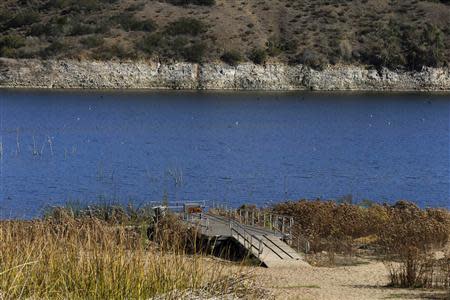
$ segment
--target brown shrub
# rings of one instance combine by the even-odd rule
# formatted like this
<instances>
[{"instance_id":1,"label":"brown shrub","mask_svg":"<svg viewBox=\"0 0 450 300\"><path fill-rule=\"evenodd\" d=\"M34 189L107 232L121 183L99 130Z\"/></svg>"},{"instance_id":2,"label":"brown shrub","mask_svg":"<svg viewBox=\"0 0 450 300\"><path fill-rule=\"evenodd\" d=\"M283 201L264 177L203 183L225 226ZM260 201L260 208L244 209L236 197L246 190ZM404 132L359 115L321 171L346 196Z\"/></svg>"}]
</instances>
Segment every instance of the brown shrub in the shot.
<instances>
[{"instance_id":1,"label":"brown shrub","mask_svg":"<svg viewBox=\"0 0 450 300\"><path fill-rule=\"evenodd\" d=\"M313 201L301 200L296 202L287 202L276 205L273 209L275 213L295 216L295 226L293 234L294 238L299 237L306 238L310 243L311 249L314 253L323 250L339 252L349 248L355 239L371 236L377 237L374 242L385 254L396 255L403 253L412 247L422 251L428 251L432 248L442 246L448 239L450 224L450 215L446 210L428 209L424 210L409 202L401 201L392 206L375 204L368 207L363 207L346 203L340 204L333 201L325 201L319 200Z\"/></svg>"}]
</instances>

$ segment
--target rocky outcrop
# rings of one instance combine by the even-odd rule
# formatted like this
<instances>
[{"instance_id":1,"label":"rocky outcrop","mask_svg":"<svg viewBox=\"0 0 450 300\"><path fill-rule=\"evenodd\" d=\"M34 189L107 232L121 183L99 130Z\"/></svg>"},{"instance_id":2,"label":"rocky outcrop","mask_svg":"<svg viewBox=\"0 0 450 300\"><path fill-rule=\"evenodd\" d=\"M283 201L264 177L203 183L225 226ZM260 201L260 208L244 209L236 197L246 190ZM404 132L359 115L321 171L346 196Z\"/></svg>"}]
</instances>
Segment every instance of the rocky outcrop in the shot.
<instances>
[{"instance_id":1,"label":"rocky outcrop","mask_svg":"<svg viewBox=\"0 0 450 300\"><path fill-rule=\"evenodd\" d=\"M235 67L220 63L195 64L189 63L178 63L164 64L146 61L128 62L111 61L107 62L93 61L59 60L7 59L1 58L0 63L0 87L17 88L68 88L101 89L194 89L217 90L347 90L374 91L450 91L450 70L446 68L425 68L420 72L396 72L385 69L379 71L361 66L331 66L320 71L312 69L302 65L268 64L262 66L249 63L244 63Z\"/></svg>"}]
</instances>

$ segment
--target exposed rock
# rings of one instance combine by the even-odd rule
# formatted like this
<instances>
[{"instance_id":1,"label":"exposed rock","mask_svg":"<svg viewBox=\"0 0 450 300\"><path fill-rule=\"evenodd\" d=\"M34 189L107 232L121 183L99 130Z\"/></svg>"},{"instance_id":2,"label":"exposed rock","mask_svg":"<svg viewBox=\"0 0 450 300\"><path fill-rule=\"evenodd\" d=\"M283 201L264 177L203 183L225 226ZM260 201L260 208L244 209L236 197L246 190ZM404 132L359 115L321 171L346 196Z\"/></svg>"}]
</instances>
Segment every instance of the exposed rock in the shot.
<instances>
[{"instance_id":1,"label":"exposed rock","mask_svg":"<svg viewBox=\"0 0 450 300\"><path fill-rule=\"evenodd\" d=\"M235 67L220 63L195 64L191 63L177 63L163 64L146 61L128 62L110 61L106 62L94 61L60 60L10 59L0 58L0 87L23 88L74 88L97 89L163 89L250 90L347 90L374 91L450 91L450 73L448 68L425 68L420 72L397 72L386 69L379 71L362 66L330 66L321 71L312 69L303 65L267 64L263 66L250 63L244 63Z\"/></svg>"}]
</instances>

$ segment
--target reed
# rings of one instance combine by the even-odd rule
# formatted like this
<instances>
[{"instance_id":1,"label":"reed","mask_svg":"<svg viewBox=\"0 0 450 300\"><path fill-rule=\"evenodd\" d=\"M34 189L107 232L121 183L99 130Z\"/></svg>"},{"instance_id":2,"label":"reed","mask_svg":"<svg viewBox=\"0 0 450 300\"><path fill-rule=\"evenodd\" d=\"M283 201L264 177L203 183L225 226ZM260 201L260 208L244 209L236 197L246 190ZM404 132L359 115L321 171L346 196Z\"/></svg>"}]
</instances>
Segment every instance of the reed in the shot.
<instances>
[{"instance_id":1,"label":"reed","mask_svg":"<svg viewBox=\"0 0 450 300\"><path fill-rule=\"evenodd\" d=\"M240 271L228 271L222 262L207 259L201 254L188 255L184 247L185 235L158 234L159 243L150 241L143 227L135 226L125 226L109 223L96 217L75 217L60 209L58 217L51 215L39 220L29 221L0 221L0 299L31 298L35 299L50 298L90 299L148 299L162 294L164 298L177 298L184 292L200 291L213 295L232 294L238 291L244 294ZM170 247L159 246L170 243Z\"/></svg>"}]
</instances>

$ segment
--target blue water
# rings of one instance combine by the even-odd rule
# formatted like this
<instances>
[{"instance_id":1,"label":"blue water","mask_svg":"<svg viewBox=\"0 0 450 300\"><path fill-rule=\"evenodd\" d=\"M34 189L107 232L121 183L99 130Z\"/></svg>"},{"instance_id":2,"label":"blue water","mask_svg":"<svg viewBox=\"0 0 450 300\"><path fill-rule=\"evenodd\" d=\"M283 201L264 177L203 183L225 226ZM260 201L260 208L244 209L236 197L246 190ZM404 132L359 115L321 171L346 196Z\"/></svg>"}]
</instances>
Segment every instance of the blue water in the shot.
<instances>
[{"instance_id":1,"label":"blue water","mask_svg":"<svg viewBox=\"0 0 450 300\"><path fill-rule=\"evenodd\" d=\"M149 201L159 201L166 193L170 201L205 200L236 206L242 203L265 205L287 199L312 198L336 199L351 194L355 202L364 199L392 202L399 199L408 199L422 206L449 206L449 131L450 95L390 94L240 93L156 92L17 91L4 90L0 92L2 151L1 166L0 217L32 217L41 213L43 207L71 202L111 201L141 205Z\"/></svg>"}]
</instances>

